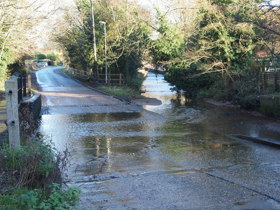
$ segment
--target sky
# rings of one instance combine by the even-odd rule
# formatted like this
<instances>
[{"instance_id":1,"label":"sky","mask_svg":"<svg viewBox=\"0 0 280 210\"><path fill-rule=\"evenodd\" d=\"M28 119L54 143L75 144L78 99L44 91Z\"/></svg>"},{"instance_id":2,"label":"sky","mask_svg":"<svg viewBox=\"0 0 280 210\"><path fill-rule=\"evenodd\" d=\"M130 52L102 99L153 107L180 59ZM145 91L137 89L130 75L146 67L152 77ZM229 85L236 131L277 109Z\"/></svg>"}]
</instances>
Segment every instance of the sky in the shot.
<instances>
[{"instance_id":1,"label":"sky","mask_svg":"<svg viewBox=\"0 0 280 210\"><path fill-rule=\"evenodd\" d=\"M137 0L139 4L145 8L150 9L154 14L155 12L154 8L158 8L164 12L168 11L168 8L172 10L172 6L174 9L174 5L172 4L173 0ZM73 7L73 0L37 0L37 2L42 3L43 3L44 7L43 5L42 11L45 12L51 9L54 5L57 7L63 8L68 7ZM45 27L45 33L47 34L42 34L39 36L43 37L43 36L47 37L51 27L50 27L54 22L56 18L52 17L44 22L41 27ZM191 7L196 0L181 0L184 4L186 8ZM48 41L48 39L46 38L44 42L44 44L41 38L41 42L37 43L43 48ZM280 5L280 0L273 0L272 2L273 4ZM169 13L170 17L172 18L172 13ZM59 14L63 14L58 12L56 15L59 16ZM28 0L32 2L35 0ZM34 36L36 36L35 33Z\"/></svg>"},{"instance_id":2,"label":"sky","mask_svg":"<svg viewBox=\"0 0 280 210\"><path fill-rule=\"evenodd\" d=\"M277 4L280 5L280 0L276 0L272 1L273 4Z\"/></svg>"},{"instance_id":3,"label":"sky","mask_svg":"<svg viewBox=\"0 0 280 210\"><path fill-rule=\"evenodd\" d=\"M152 9L153 7L153 5L155 5L159 7L164 7L169 4L170 4L171 1L169 0L136 0L138 1L140 5L144 6L146 8ZM272 0L272 4L280 5L280 0ZM193 2L193 0L185 0L186 3L191 2Z\"/></svg>"}]
</instances>

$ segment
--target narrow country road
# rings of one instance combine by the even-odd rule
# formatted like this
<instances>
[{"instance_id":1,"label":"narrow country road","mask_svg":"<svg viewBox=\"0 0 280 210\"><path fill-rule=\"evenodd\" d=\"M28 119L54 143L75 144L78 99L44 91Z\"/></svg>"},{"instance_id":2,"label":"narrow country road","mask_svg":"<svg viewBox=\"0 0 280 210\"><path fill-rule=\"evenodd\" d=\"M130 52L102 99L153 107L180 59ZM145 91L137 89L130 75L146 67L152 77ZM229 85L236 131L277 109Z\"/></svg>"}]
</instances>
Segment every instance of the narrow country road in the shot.
<instances>
[{"instance_id":1,"label":"narrow country road","mask_svg":"<svg viewBox=\"0 0 280 210\"><path fill-rule=\"evenodd\" d=\"M39 84L41 89L41 93L43 97L43 106L46 111L51 114L58 113L64 114L85 113L96 113L113 112L134 111L139 108L135 107L126 105L121 101L110 96L105 95L81 84L66 75L60 70L63 67L48 67L36 72L37 81Z\"/></svg>"},{"instance_id":2,"label":"narrow country road","mask_svg":"<svg viewBox=\"0 0 280 210\"><path fill-rule=\"evenodd\" d=\"M63 74L56 68L51 67L37 71L37 77L43 93L44 111L40 131L51 138L58 150L69 149L71 165L68 171L67 183L71 186L77 186L82 190L80 206L84 209L216 209L280 209L280 154L279 149L253 143L236 141L226 137L227 134L240 134L258 136L279 139L280 127L280 122L256 116L251 115L238 109L193 104L185 98L171 91L170 86L161 76L150 73L144 83L147 96L161 100L162 104L158 106L137 106L125 104L113 98L99 93L81 85Z\"/></svg>"}]
</instances>

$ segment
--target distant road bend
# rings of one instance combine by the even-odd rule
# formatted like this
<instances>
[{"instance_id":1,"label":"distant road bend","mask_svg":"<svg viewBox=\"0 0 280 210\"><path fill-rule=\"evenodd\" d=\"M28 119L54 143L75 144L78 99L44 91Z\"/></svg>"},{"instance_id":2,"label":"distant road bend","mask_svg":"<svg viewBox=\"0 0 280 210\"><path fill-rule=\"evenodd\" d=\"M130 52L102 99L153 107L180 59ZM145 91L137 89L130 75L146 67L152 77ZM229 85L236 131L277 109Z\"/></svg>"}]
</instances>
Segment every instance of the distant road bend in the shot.
<instances>
[{"instance_id":1,"label":"distant road bend","mask_svg":"<svg viewBox=\"0 0 280 210\"><path fill-rule=\"evenodd\" d=\"M87 113L95 113L118 112L129 112L140 111L138 107L134 106L130 106L111 96L106 95L94 90L79 83L66 75L60 70L63 67L47 67L36 72L37 80L41 88L41 93L43 97L43 106L48 108L49 114L55 114L59 113L64 114Z\"/></svg>"}]
</instances>

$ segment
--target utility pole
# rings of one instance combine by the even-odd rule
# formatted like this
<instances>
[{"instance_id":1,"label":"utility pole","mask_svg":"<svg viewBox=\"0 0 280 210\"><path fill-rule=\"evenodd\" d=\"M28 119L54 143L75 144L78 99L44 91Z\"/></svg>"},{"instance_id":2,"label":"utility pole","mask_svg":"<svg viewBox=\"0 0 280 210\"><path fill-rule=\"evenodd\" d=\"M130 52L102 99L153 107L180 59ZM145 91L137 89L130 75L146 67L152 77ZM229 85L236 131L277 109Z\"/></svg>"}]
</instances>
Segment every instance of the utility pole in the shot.
<instances>
[{"instance_id":1,"label":"utility pole","mask_svg":"<svg viewBox=\"0 0 280 210\"><path fill-rule=\"evenodd\" d=\"M96 41L95 26L94 8L93 0L90 0L91 7L91 11L92 25L93 41L94 57L94 69L93 69L95 76L96 81L98 80L97 75L97 58L96 45Z\"/></svg>"},{"instance_id":2,"label":"utility pole","mask_svg":"<svg viewBox=\"0 0 280 210\"><path fill-rule=\"evenodd\" d=\"M104 49L105 53L104 51L105 59L105 83L107 86L108 82L108 70L107 55L107 37L106 22L104 21L100 21L98 22L104 25Z\"/></svg>"}]
</instances>

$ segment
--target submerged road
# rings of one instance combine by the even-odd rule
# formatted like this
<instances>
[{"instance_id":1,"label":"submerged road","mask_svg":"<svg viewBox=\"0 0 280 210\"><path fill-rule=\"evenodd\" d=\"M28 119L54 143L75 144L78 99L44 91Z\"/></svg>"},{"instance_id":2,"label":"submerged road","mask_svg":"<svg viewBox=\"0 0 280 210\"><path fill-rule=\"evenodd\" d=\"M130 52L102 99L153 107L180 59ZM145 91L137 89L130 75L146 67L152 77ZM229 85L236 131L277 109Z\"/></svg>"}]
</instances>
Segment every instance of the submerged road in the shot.
<instances>
[{"instance_id":1,"label":"submerged road","mask_svg":"<svg viewBox=\"0 0 280 210\"><path fill-rule=\"evenodd\" d=\"M162 105L139 107L125 104L109 96L105 96L74 81L55 68L46 68L37 72L37 77L41 87L46 110L42 118L41 132L50 136L59 150L68 148L71 154L70 159L72 163L68 172L68 185L80 187L82 191L80 204L82 208L93 209L280 209L280 154L279 149L252 143L235 141L224 136L228 134L258 135L272 138L280 136L279 122L274 122L230 108L225 109L221 108L188 104L186 99L171 92L169 86L161 77L150 73L144 84L147 91L147 96L156 97L162 101Z\"/></svg>"}]
</instances>

